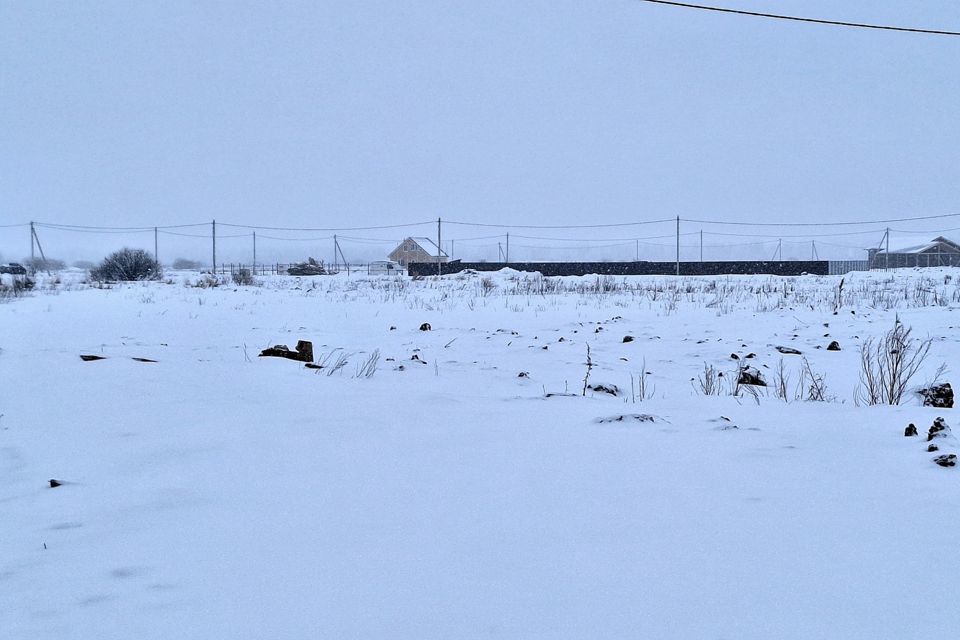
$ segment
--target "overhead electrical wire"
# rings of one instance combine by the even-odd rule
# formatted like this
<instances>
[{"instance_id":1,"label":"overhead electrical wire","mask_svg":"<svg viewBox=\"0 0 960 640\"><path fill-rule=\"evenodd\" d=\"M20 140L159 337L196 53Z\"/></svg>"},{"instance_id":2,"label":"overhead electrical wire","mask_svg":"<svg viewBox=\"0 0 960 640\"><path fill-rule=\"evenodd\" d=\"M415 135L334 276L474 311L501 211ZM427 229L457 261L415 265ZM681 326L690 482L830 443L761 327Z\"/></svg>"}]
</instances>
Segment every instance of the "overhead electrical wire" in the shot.
<instances>
[{"instance_id":1,"label":"overhead electrical wire","mask_svg":"<svg viewBox=\"0 0 960 640\"><path fill-rule=\"evenodd\" d=\"M944 30L907 27L812 18L735 9L730 8L673 1L669 0L636 0L634 1L692 9L745 16L756 17L833 26L923 34L932 35L960 36L960 32Z\"/></svg>"},{"instance_id":2,"label":"overhead electrical wire","mask_svg":"<svg viewBox=\"0 0 960 640\"><path fill-rule=\"evenodd\" d=\"M389 229L406 228L433 224L437 224L437 221L430 221L389 225L366 226L331 228L322 228L318 227L310 228L284 227L279 227L239 224L225 223L219 223L221 226L239 228L245 228L253 230L284 231L324 231L328 232L341 231L357 231Z\"/></svg>"},{"instance_id":3,"label":"overhead electrical wire","mask_svg":"<svg viewBox=\"0 0 960 640\"><path fill-rule=\"evenodd\" d=\"M762 226L785 227L805 227L810 226L814 227L827 226L850 226L870 224L882 224L898 222L910 222L924 220L951 218L960 217L960 213L933 215L875 220L855 221L823 222L751 222L729 221L713 221L709 220L680 218L680 222L734 226Z\"/></svg>"}]
</instances>

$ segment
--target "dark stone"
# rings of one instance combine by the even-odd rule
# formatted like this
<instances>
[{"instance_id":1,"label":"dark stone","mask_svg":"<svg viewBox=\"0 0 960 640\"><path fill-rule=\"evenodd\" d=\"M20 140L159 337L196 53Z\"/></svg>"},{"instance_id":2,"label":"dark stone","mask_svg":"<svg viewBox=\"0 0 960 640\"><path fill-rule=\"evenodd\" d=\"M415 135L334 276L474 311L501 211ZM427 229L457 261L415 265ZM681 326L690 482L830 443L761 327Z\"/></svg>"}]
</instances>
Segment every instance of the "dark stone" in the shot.
<instances>
[{"instance_id":1,"label":"dark stone","mask_svg":"<svg viewBox=\"0 0 960 640\"><path fill-rule=\"evenodd\" d=\"M62 482L59 481L55 479L51 479L50 478L49 483L50 488L55 488L61 486L62 486Z\"/></svg>"},{"instance_id":2,"label":"dark stone","mask_svg":"<svg viewBox=\"0 0 960 640\"><path fill-rule=\"evenodd\" d=\"M152 359L140 357L132 357L131 359L138 362L149 363L156 363L157 361Z\"/></svg>"},{"instance_id":3,"label":"dark stone","mask_svg":"<svg viewBox=\"0 0 960 640\"><path fill-rule=\"evenodd\" d=\"M428 331L432 330L432 328L430 324L425 322L424 324L423 322L419 328L420 331Z\"/></svg>"},{"instance_id":4,"label":"dark stone","mask_svg":"<svg viewBox=\"0 0 960 640\"><path fill-rule=\"evenodd\" d=\"M756 354L751 352L744 356L744 359L754 359L756 356Z\"/></svg>"},{"instance_id":5,"label":"dark stone","mask_svg":"<svg viewBox=\"0 0 960 640\"><path fill-rule=\"evenodd\" d=\"M776 346L776 350L783 354L794 355L801 355L800 351L794 348L782 346Z\"/></svg>"},{"instance_id":6,"label":"dark stone","mask_svg":"<svg viewBox=\"0 0 960 640\"><path fill-rule=\"evenodd\" d=\"M104 356L93 355L81 354L80 357L83 361L87 362L92 361L103 360L107 358Z\"/></svg>"},{"instance_id":7,"label":"dark stone","mask_svg":"<svg viewBox=\"0 0 960 640\"><path fill-rule=\"evenodd\" d=\"M622 342L625 343L633 342L635 337L628 335L623 338Z\"/></svg>"},{"instance_id":8,"label":"dark stone","mask_svg":"<svg viewBox=\"0 0 960 640\"><path fill-rule=\"evenodd\" d=\"M517 377L520 378L529 378L529 373L524 371L521 371L518 375Z\"/></svg>"},{"instance_id":9,"label":"dark stone","mask_svg":"<svg viewBox=\"0 0 960 640\"><path fill-rule=\"evenodd\" d=\"M907 437L918 436L918 431L915 425L911 423L905 429L904 436Z\"/></svg>"},{"instance_id":10,"label":"dark stone","mask_svg":"<svg viewBox=\"0 0 960 640\"><path fill-rule=\"evenodd\" d=\"M739 360L740 359L738 355L735 353L731 353L730 358L735 360Z\"/></svg>"},{"instance_id":11,"label":"dark stone","mask_svg":"<svg viewBox=\"0 0 960 640\"><path fill-rule=\"evenodd\" d=\"M949 383L943 383L922 389L918 392L924 397L923 406L928 406L938 408L953 408L954 404L954 393Z\"/></svg>"},{"instance_id":12,"label":"dark stone","mask_svg":"<svg viewBox=\"0 0 960 640\"><path fill-rule=\"evenodd\" d=\"M956 460L957 456L954 454L947 454L935 457L933 460L936 464L942 467L952 467L956 466Z\"/></svg>"},{"instance_id":13,"label":"dark stone","mask_svg":"<svg viewBox=\"0 0 960 640\"><path fill-rule=\"evenodd\" d=\"M837 341L833 341L825 348L829 351L839 351L842 349Z\"/></svg>"},{"instance_id":14,"label":"dark stone","mask_svg":"<svg viewBox=\"0 0 960 640\"><path fill-rule=\"evenodd\" d=\"M927 451L930 452L934 452L939 450L939 447L935 444L929 444L928 447Z\"/></svg>"},{"instance_id":15,"label":"dark stone","mask_svg":"<svg viewBox=\"0 0 960 640\"><path fill-rule=\"evenodd\" d=\"M745 367L739 370L738 385L768 386L759 370L752 367Z\"/></svg>"},{"instance_id":16,"label":"dark stone","mask_svg":"<svg viewBox=\"0 0 960 640\"><path fill-rule=\"evenodd\" d=\"M610 395L615 396L619 395L619 389L616 385L610 384L597 384L593 385L589 385L587 388L595 392L601 393L605 393Z\"/></svg>"},{"instance_id":17,"label":"dark stone","mask_svg":"<svg viewBox=\"0 0 960 640\"><path fill-rule=\"evenodd\" d=\"M936 438L945 438L950 435L951 431L948 425L944 422L943 418L938 417L934 421L933 425L928 429L928 442Z\"/></svg>"},{"instance_id":18,"label":"dark stone","mask_svg":"<svg viewBox=\"0 0 960 640\"><path fill-rule=\"evenodd\" d=\"M293 351L289 349L286 345L276 345L262 351L258 357L277 357L289 359L297 361L308 362L313 362L313 348L311 342L302 340L297 342L297 349Z\"/></svg>"}]
</instances>

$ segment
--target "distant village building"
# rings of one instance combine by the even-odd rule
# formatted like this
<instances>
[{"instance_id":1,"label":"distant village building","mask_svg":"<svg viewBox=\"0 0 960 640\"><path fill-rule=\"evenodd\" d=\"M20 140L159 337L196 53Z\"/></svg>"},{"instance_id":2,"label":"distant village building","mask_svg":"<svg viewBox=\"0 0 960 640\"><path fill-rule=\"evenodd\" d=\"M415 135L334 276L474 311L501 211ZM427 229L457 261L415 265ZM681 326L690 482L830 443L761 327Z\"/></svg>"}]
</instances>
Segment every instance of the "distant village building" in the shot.
<instances>
[{"instance_id":1,"label":"distant village building","mask_svg":"<svg viewBox=\"0 0 960 640\"><path fill-rule=\"evenodd\" d=\"M450 259L445 252L438 248L434 241L426 237L408 237L393 251L388 255L388 259L405 267L411 263L434 263L438 262L445 263Z\"/></svg>"},{"instance_id":2,"label":"distant village building","mask_svg":"<svg viewBox=\"0 0 960 640\"><path fill-rule=\"evenodd\" d=\"M890 250L889 255L886 250L874 249L869 249L869 261L871 269L915 267L960 266L960 244L941 236L927 243L913 246Z\"/></svg>"}]
</instances>

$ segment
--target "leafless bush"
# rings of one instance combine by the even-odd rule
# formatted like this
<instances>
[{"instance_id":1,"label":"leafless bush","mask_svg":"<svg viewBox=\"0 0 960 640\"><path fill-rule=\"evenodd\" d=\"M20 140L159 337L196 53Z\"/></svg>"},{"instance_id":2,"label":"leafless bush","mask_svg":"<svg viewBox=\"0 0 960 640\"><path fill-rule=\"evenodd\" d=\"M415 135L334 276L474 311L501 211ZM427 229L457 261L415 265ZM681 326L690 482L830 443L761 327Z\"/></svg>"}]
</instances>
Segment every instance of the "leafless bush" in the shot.
<instances>
[{"instance_id":1,"label":"leafless bush","mask_svg":"<svg viewBox=\"0 0 960 640\"><path fill-rule=\"evenodd\" d=\"M379 349L375 349L364 362L357 367L356 378L371 378L376 372L380 357L380 353Z\"/></svg>"},{"instance_id":2,"label":"leafless bush","mask_svg":"<svg viewBox=\"0 0 960 640\"><path fill-rule=\"evenodd\" d=\"M183 258L176 258L172 265L173 269L180 270L199 270L202 268L202 264L198 261L191 260Z\"/></svg>"},{"instance_id":3,"label":"leafless bush","mask_svg":"<svg viewBox=\"0 0 960 640\"><path fill-rule=\"evenodd\" d=\"M898 405L902 400L910 381L918 372L928 355L932 344L932 338L922 340L912 337L912 329L907 327L897 318L892 329L879 339L871 338L866 339L861 348L861 360L860 383L857 389L855 400L858 404L875 405L879 404Z\"/></svg>"},{"instance_id":4,"label":"leafless bush","mask_svg":"<svg viewBox=\"0 0 960 640\"><path fill-rule=\"evenodd\" d=\"M705 362L703 371L695 382L694 388L703 395L709 396L720 395L722 391L722 373L712 366Z\"/></svg>"},{"instance_id":5,"label":"leafless bush","mask_svg":"<svg viewBox=\"0 0 960 640\"><path fill-rule=\"evenodd\" d=\"M240 268L231 274L232 278L234 284L242 286L252 286L256 285L256 281L249 268Z\"/></svg>"},{"instance_id":6,"label":"leafless bush","mask_svg":"<svg viewBox=\"0 0 960 640\"><path fill-rule=\"evenodd\" d=\"M777 368L774 371L772 385L775 397L785 402L789 402L792 398L789 392L790 384L790 376L786 369L784 359L780 358Z\"/></svg>"},{"instance_id":7,"label":"leafless bush","mask_svg":"<svg viewBox=\"0 0 960 640\"><path fill-rule=\"evenodd\" d=\"M803 357L797 391L796 398L814 402L826 402L833 399L827 394L827 387L823 375L815 372L813 370L807 359Z\"/></svg>"},{"instance_id":8,"label":"leafless bush","mask_svg":"<svg viewBox=\"0 0 960 640\"><path fill-rule=\"evenodd\" d=\"M130 281L158 279L162 276L160 266L146 250L126 248L115 252L104 259L98 267L91 271L91 278L98 281Z\"/></svg>"},{"instance_id":9,"label":"leafless bush","mask_svg":"<svg viewBox=\"0 0 960 640\"><path fill-rule=\"evenodd\" d=\"M639 402L643 402L652 398L655 392L655 386L650 385L647 380L646 362L644 357L641 367L642 367L636 380L631 372L631 395L633 403Z\"/></svg>"}]
</instances>

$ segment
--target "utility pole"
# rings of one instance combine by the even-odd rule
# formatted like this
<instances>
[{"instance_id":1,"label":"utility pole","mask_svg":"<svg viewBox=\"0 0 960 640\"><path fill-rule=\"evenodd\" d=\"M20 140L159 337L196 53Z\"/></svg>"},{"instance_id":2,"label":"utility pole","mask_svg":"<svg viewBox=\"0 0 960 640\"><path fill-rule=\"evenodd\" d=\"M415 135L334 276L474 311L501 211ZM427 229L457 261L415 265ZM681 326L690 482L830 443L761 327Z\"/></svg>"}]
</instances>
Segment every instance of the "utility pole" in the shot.
<instances>
[{"instance_id":1,"label":"utility pole","mask_svg":"<svg viewBox=\"0 0 960 640\"><path fill-rule=\"evenodd\" d=\"M889 227L886 229L885 238L886 245L885 256L885 270L889 270L889 257L890 253L889 242L889 234L890 230Z\"/></svg>"},{"instance_id":2,"label":"utility pole","mask_svg":"<svg viewBox=\"0 0 960 640\"><path fill-rule=\"evenodd\" d=\"M159 266L158 247L158 229L155 225L154 230L154 260L158 267Z\"/></svg>"},{"instance_id":3,"label":"utility pole","mask_svg":"<svg viewBox=\"0 0 960 640\"><path fill-rule=\"evenodd\" d=\"M30 268L32 273L36 272L35 265L34 240L35 236L34 223L32 220L30 223L30 238L31 242L30 255Z\"/></svg>"},{"instance_id":4,"label":"utility pole","mask_svg":"<svg viewBox=\"0 0 960 640\"><path fill-rule=\"evenodd\" d=\"M679 276L680 274L680 218L678 215L676 218L676 275Z\"/></svg>"},{"instance_id":5,"label":"utility pole","mask_svg":"<svg viewBox=\"0 0 960 640\"><path fill-rule=\"evenodd\" d=\"M337 257L338 250L338 246L337 237L335 233L333 237L334 243L334 255L333 270L338 272L338 255Z\"/></svg>"},{"instance_id":6,"label":"utility pole","mask_svg":"<svg viewBox=\"0 0 960 640\"><path fill-rule=\"evenodd\" d=\"M257 261L256 248L257 248L256 241L256 232L254 231L252 232L253 244L253 269L254 275L256 272L256 265Z\"/></svg>"},{"instance_id":7,"label":"utility pole","mask_svg":"<svg viewBox=\"0 0 960 640\"><path fill-rule=\"evenodd\" d=\"M216 224L215 219L212 222L212 249L213 269L213 273L215 276L217 272L216 263Z\"/></svg>"},{"instance_id":8,"label":"utility pole","mask_svg":"<svg viewBox=\"0 0 960 640\"><path fill-rule=\"evenodd\" d=\"M510 236L508 231L506 234L506 255L505 264L509 264L510 260L509 256L510 242Z\"/></svg>"},{"instance_id":9,"label":"utility pole","mask_svg":"<svg viewBox=\"0 0 960 640\"><path fill-rule=\"evenodd\" d=\"M441 219L442 218L438 217L437 238L437 248L438 252L437 257L437 272L438 278L441 274L441 252L442 254L441 245Z\"/></svg>"}]
</instances>

